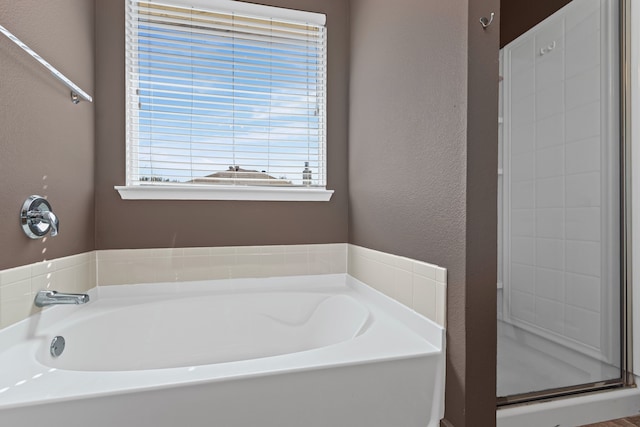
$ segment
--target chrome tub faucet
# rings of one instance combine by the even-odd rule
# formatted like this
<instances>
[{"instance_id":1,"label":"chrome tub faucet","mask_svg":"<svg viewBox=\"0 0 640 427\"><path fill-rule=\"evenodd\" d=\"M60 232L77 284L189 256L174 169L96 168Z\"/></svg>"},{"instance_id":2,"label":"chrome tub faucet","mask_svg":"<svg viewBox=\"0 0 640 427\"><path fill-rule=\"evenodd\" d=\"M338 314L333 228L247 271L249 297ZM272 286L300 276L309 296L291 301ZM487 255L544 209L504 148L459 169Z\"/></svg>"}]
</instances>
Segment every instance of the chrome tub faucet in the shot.
<instances>
[{"instance_id":1,"label":"chrome tub faucet","mask_svg":"<svg viewBox=\"0 0 640 427\"><path fill-rule=\"evenodd\" d=\"M62 304L84 304L89 302L89 294L84 294L62 293L51 290L42 290L37 293L34 302L35 306L40 307Z\"/></svg>"}]
</instances>

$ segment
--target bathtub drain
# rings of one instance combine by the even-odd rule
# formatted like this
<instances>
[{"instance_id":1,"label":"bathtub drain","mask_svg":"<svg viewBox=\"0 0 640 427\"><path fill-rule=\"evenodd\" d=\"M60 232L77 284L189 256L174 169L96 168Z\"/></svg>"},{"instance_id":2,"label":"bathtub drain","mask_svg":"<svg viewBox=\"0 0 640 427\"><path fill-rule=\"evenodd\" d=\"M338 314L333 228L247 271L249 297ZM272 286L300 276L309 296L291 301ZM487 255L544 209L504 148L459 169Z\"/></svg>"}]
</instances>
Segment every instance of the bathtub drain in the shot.
<instances>
[{"instance_id":1,"label":"bathtub drain","mask_svg":"<svg viewBox=\"0 0 640 427\"><path fill-rule=\"evenodd\" d=\"M60 356L64 350L65 346L65 341L64 337L60 336L57 336L53 338L53 339L50 346L50 351L51 355L55 358Z\"/></svg>"}]
</instances>

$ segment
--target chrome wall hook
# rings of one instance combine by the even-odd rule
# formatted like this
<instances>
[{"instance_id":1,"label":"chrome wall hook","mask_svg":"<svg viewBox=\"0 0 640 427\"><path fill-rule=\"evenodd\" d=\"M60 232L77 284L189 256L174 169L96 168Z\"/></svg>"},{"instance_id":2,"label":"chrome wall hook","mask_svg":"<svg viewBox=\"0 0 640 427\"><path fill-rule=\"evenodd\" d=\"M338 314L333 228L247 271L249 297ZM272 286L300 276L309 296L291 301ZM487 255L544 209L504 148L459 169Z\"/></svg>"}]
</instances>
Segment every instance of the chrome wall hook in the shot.
<instances>
[{"instance_id":1,"label":"chrome wall hook","mask_svg":"<svg viewBox=\"0 0 640 427\"><path fill-rule=\"evenodd\" d=\"M493 12L491 12L490 17L488 20L486 17L481 17L479 20L484 30L485 29L491 25L494 19L495 13Z\"/></svg>"}]
</instances>

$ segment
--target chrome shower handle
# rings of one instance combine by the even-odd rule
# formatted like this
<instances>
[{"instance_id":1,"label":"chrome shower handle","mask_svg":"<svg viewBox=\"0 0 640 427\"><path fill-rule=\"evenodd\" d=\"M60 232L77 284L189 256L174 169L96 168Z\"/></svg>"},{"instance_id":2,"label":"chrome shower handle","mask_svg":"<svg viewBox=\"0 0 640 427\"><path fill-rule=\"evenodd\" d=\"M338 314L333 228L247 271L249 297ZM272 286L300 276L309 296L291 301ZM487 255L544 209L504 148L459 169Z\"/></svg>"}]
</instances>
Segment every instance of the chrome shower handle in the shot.
<instances>
[{"instance_id":1,"label":"chrome shower handle","mask_svg":"<svg viewBox=\"0 0 640 427\"><path fill-rule=\"evenodd\" d=\"M51 211L28 211L27 216L28 220L35 221L39 221L49 225L51 230L50 235L55 237L58 233L59 221L56 215Z\"/></svg>"},{"instance_id":2,"label":"chrome shower handle","mask_svg":"<svg viewBox=\"0 0 640 427\"><path fill-rule=\"evenodd\" d=\"M53 212L50 203L41 196L31 195L24 203L21 210L20 217L22 227L27 236L33 239L43 238L50 230L52 236L56 236L59 231L59 219Z\"/></svg>"}]
</instances>

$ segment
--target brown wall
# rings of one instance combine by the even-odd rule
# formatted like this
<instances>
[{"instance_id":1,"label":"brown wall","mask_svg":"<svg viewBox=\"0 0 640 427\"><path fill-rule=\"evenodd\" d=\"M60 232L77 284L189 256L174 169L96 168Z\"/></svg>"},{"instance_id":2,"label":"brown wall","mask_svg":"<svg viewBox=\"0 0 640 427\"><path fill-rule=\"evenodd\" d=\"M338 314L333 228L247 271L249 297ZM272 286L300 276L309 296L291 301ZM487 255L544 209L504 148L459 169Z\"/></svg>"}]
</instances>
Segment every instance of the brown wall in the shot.
<instances>
[{"instance_id":1,"label":"brown wall","mask_svg":"<svg viewBox=\"0 0 640 427\"><path fill-rule=\"evenodd\" d=\"M442 1L406 0L391 2L384 0L352 0L349 159L349 241L357 245L438 264L448 269L446 425L488 427L495 423L495 390L497 171L497 96L499 16L492 27L484 32L477 20L493 11L499 12L499 0L468 0Z\"/></svg>"},{"instance_id":2,"label":"brown wall","mask_svg":"<svg viewBox=\"0 0 640 427\"><path fill-rule=\"evenodd\" d=\"M497 233L498 107L499 41L501 15L500 0L469 0L467 83L466 197L466 223L465 280L464 287L449 287L448 310L448 325L449 349L454 348L456 357L465 356L464 383L464 398L458 394L457 385L453 382L447 385L447 399L457 403L447 408L447 419L465 421L452 423L457 427L492 426L495 422L496 409L497 289ZM479 17L486 16L493 10L496 14L494 24L484 31L478 21ZM464 402L464 416L460 415L460 401ZM448 374L455 369L448 365Z\"/></svg>"},{"instance_id":3,"label":"brown wall","mask_svg":"<svg viewBox=\"0 0 640 427\"><path fill-rule=\"evenodd\" d=\"M94 250L94 104L85 102L75 105L71 103L69 91L40 65L4 36L0 34L0 219L0 270L53 258ZM24 0L18 1L0 0L0 22L85 91L94 94L94 6L91 0L62 0L54 1ZM60 235L44 240L31 240L23 233L19 220L19 211L25 199L32 194L47 196L60 220Z\"/></svg>"},{"instance_id":4,"label":"brown wall","mask_svg":"<svg viewBox=\"0 0 640 427\"><path fill-rule=\"evenodd\" d=\"M1 268L94 249L346 242L434 263L449 268L446 424L457 426L492 426L495 414L495 263L497 136L497 24L483 32L476 19L498 9L498 0L351 0L271 0L264 3L328 13L329 53L328 138L329 188L336 190L331 203L291 203L122 201L113 186L125 183L124 65L124 1L95 0L95 92L93 74L93 4L82 0L0 2L0 13L5 24L95 97L95 174L96 222L94 227L93 104L72 105L65 90L8 41L0 38L0 91L2 95L0 155L2 184L0 212L6 218L16 217L15 223L0 224ZM23 200L32 192L48 195L61 219L61 235L44 243L27 240L18 226L17 212Z\"/></svg>"},{"instance_id":5,"label":"brown wall","mask_svg":"<svg viewBox=\"0 0 640 427\"><path fill-rule=\"evenodd\" d=\"M567 4L572 0L501 0L500 6L501 10L500 37L500 47L503 47Z\"/></svg>"},{"instance_id":6,"label":"brown wall","mask_svg":"<svg viewBox=\"0 0 640 427\"><path fill-rule=\"evenodd\" d=\"M353 0L351 18L351 58L349 157L350 211L349 231L350 243L441 265L450 269L450 280L461 281L464 269L465 176L466 76L466 0L447 1L401 0L394 2L383 0Z\"/></svg>"},{"instance_id":7,"label":"brown wall","mask_svg":"<svg viewBox=\"0 0 640 427\"><path fill-rule=\"evenodd\" d=\"M271 0L260 3L326 13L328 32L328 188L336 190L330 202L236 202L212 201L123 201L113 187L125 184L125 123L124 42L124 1L96 0L96 148L98 160L96 178L96 249L213 246L347 242L347 207L348 199L347 154L347 120L349 37L349 3L342 0Z\"/></svg>"}]
</instances>

